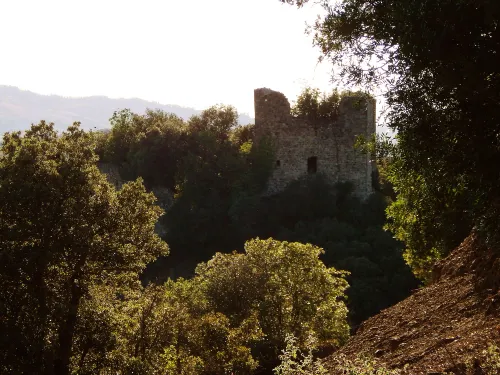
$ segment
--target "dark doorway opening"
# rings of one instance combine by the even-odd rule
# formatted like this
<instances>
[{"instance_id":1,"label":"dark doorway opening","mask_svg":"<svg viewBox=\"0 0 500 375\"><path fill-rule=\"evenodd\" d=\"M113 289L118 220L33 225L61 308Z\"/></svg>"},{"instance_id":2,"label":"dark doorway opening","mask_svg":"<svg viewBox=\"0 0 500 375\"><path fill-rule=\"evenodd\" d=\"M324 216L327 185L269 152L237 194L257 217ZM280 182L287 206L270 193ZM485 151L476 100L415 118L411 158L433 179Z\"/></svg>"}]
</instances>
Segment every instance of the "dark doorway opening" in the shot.
<instances>
[{"instance_id":1,"label":"dark doorway opening","mask_svg":"<svg viewBox=\"0 0 500 375\"><path fill-rule=\"evenodd\" d=\"M280 160L276 160L276 167L280 167L281 163L280 164Z\"/></svg>"},{"instance_id":2,"label":"dark doorway opening","mask_svg":"<svg viewBox=\"0 0 500 375\"><path fill-rule=\"evenodd\" d=\"M317 157L314 156L307 159L307 170L309 174L313 174L317 172Z\"/></svg>"}]
</instances>

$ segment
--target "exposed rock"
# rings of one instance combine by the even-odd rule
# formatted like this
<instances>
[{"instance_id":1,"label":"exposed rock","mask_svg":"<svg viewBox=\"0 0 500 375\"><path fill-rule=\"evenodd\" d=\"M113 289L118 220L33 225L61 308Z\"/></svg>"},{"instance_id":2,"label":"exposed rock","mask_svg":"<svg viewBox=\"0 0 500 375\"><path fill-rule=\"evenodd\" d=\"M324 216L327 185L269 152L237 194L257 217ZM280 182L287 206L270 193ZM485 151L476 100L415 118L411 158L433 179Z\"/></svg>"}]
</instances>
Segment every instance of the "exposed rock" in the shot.
<instances>
[{"instance_id":1,"label":"exposed rock","mask_svg":"<svg viewBox=\"0 0 500 375\"><path fill-rule=\"evenodd\" d=\"M492 343L500 344L500 304L495 296L500 296L500 267L499 254L482 243L477 235L472 234L451 254L437 265L439 272L432 284L419 290L407 299L364 322L358 331L336 355L343 354L351 358L364 354L377 357L380 363L390 368L402 368L408 364L405 374L420 375L441 374L446 371L455 374L465 374L465 361L472 366L480 366L483 351ZM334 362L332 358L326 360L327 365Z\"/></svg>"}]
</instances>

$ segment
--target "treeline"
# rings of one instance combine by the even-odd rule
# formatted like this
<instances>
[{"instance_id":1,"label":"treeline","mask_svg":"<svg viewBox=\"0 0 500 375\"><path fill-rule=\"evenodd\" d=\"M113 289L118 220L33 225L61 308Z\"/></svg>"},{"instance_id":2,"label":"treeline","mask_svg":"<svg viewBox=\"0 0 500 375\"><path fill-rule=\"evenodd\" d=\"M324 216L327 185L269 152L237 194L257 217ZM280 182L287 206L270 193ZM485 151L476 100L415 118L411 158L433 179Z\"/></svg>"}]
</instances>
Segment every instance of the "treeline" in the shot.
<instances>
[{"instance_id":1,"label":"treeline","mask_svg":"<svg viewBox=\"0 0 500 375\"><path fill-rule=\"evenodd\" d=\"M5 134L0 161L0 329L0 374L246 374L269 371L278 364L278 357L288 335L292 334L303 344L314 336L321 348L336 348L344 342L349 333L344 295L347 284L344 273L325 266L319 257L323 250L313 245L257 239L245 242L245 253L216 254L206 263L199 264L193 278L143 286L138 278L145 267L159 256L168 254L168 245L154 233L155 223L163 212L155 203L154 195L146 191L141 179L124 184L120 190L115 189L97 167L95 136L74 125L61 135L56 133L52 124L41 122L22 135L18 133Z\"/></svg>"},{"instance_id":2,"label":"treeline","mask_svg":"<svg viewBox=\"0 0 500 375\"><path fill-rule=\"evenodd\" d=\"M110 133L86 133L76 124L60 135L44 121L24 133L8 133L4 136L0 161L0 320L1 373L83 374L90 373L154 374L164 373L179 374L268 373L279 364L279 356L290 334L297 338L301 348L313 341L324 354L344 343L351 327L407 295L417 283L401 258L402 246L382 229L388 197L378 193L363 202L356 198L349 182L331 187L321 175L293 182L281 193L270 196L263 194L274 161L272 141L254 144L252 126L237 126L237 112L231 107L213 107L186 122L170 114L152 111L140 116L125 110L114 114ZM96 166L102 162L114 164L127 182L117 191ZM150 190L155 187L169 188L174 192L174 203L164 215ZM166 230L163 240L154 231L159 220Z\"/></svg>"},{"instance_id":3,"label":"treeline","mask_svg":"<svg viewBox=\"0 0 500 375\"><path fill-rule=\"evenodd\" d=\"M144 178L147 187L165 186L175 194L174 203L160 220L165 230L164 238L171 250L169 257L160 259L149 266L142 280L161 282L172 276L191 277L197 263L208 260L217 252L228 253L236 249L241 251L243 242L256 237L315 244L325 249L322 259L326 265L348 270L350 287L347 291L351 325L355 326L368 317L406 297L418 284L402 258L403 245L392 238L392 234L382 229L386 222L385 209L392 200L382 188L363 202L353 195L353 186L348 182L332 186L320 175L314 175L292 183L282 192L269 196L264 194L267 180L274 167L272 140L268 140L255 144L253 137L253 125L239 126L237 113L232 107L216 106L185 122L173 115L152 111L140 116L123 110L112 117L112 132L100 136L100 158L117 166L125 179ZM328 95L320 96L317 90L306 89L298 99L293 111L298 115L314 116L314 112L334 113L342 95L335 91ZM374 181L376 188L380 185L375 177Z\"/></svg>"},{"instance_id":4,"label":"treeline","mask_svg":"<svg viewBox=\"0 0 500 375\"><path fill-rule=\"evenodd\" d=\"M406 294L415 282L400 258L402 246L383 230L388 195L376 194L363 203L355 198L346 184L331 188L320 177L296 182L276 196L261 197L271 166L272 144L253 145L251 127L237 127L233 109L217 106L186 122L166 113L154 112L141 116L125 111L114 114L111 134L87 134L74 125L60 137L46 122L36 125L24 134L6 134L0 151L0 372L23 373L221 374L231 372L271 371L288 334L314 336L321 347L335 347L347 337L346 310L342 298L346 284L342 274L318 261L321 251L315 246L277 240L310 242L323 247L322 261L350 271L347 303L353 324ZM388 124L397 134L397 143L383 159L387 169L379 171L394 184L398 199L390 207L388 225L406 245L405 258L419 278L428 279L434 262L448 253L473 227L493 248L498 247L500 177L497 163L500 151L498 111L500 38L498 25L500 3L491 1L434 1L420 2L344 0L331 6L325 1L326 14L315 23L315 42L325 55L340 66L340 75L350 84L386 85L389 106ZM125 180L133 180L117 192L97 169L98 154L101 160L117 164ZM156 186L169 187L175 194L175 203L164 216L147 190ZM154 263L168 254L168 246L153 231L158 218L163 222L173 257ZM194 274L190 280L161 281L175 263L179 271ZM250 238L270 235L278 239L246 242L246 254L228 254ZM336 114L314 104L325 117ZM306 0L281 0L301 6ZM385 185L381 190L395 197ZM207 261L192 271L198 261Z\"/></svg>"}]
</instances>

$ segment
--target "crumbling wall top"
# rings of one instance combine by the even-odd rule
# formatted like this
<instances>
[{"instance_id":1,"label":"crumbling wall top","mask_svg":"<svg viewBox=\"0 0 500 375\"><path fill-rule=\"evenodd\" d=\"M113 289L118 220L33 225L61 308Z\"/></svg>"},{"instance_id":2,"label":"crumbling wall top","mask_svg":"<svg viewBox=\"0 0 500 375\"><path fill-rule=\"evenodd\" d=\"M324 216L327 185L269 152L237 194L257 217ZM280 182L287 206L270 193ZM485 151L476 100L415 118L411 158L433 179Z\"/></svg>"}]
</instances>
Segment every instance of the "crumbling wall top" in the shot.
<instances>
[{"instance_id":1,"label":"crumbling wall top","mask_svg":"<svg viewBox=\"0 0 500 375\"><path fill-rule=\"evenodd\" d=\"M291 107L289 102L285 95L280 92L265 88L254 89L255 112L256 124L261 121L265 122L269 121L276 122L286 122L290 116Z\"/></svg>"}]
</instances>

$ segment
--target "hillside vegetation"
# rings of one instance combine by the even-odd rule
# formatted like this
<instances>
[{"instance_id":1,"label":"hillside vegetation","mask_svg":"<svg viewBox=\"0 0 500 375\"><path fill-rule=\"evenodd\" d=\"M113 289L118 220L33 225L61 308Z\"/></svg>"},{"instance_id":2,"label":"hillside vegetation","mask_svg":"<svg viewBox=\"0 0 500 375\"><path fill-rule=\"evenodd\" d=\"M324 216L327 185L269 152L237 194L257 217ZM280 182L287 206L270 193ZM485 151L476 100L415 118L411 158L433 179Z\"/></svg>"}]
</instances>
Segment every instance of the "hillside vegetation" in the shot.
<instances>
[{"instance_id":1,"label":"hillside vegetation","mask_svg":"<svg viewBox=\"0 0 500 375\"><path fill-rule=\"evenodd\" d=\"M349 281L351 285L348 291L351 322L354 326L371 315L405 297L418 284L401 258L402 245L382 229L385 222L384 210L391 199L379 192L363 202L353 195L353 186L348 183L332 186L319 174L292 183L281 193L271 196L264 195L267 179L274 165L272 144L267 141L253 144L253 126L237 127L237 114L233 108L216 106L185 122L177 117L161 112L149 112L143 116L124 111L114 114L111 133L98 135L98 151L102 160L116 167L125 180L132 180L141 176L148 188L157 191L159 187L168 189L176 198L167 202L167 212L160 220L162 236L170 246L170 255L150 265L143 276L143 280L160 282L171 276L192 276L197 263L208 260L216 252L228 253L241 247L246 240L257 237L316 244L325 249L322 258L326 265L350 271Z\"/></svg>"},{"instance_id":2,"label":"hillside vegetation","mask_svg":"<svg viewBox=\"0 0 500 375\"><path fill-rule=\"evenodd\" d=\"M432 263L448 254L476 227L489 240L498 244L500 171L492 161L500 158L500 125L498 108L500 87L499 63L500 37L500 3L496 1L444 0L405 1L391 0L374 1L366 0L344 0L337 2L324 1L324 16L320 17L312 29L315 45L320 48L322 56L338 66L336 78L348 85L362 85L366 88L384 88L384 95L389 106L386 116L386 124L397 136L389 155L394 160L387 173L398 195L397 200L389 210L389 227L406 246L405 259L420 278L429 280ZM280 0L302 6L308 0Z\"/></svg>"},{"instance_id":3,"label":"hillside vegetation","mask_svg":"<svg viewBox=\"0 0 500 375\"><path fill-rule=\"evenodd\" d=\"M342 0L322 2L324 11L311 30L322 56L336 65L336 77L348 85L383 88L388 105L385 122L396 135L392 140L380 135L363 146L376 153L380 167L380 177L393 184L396 199L387 209L388 218L386 228L405 244L404 258L415 274L429 286L367 322L344 348L353 362L355 355L367 351L372 355L378 355L398 373L408 364L408 374L435 374L447 371L456 374L498 374L500 370L497 329L498 321L497 295L500 289L498 283L500 171L493 161L500 159L500 117L498 112L500 85L500 5L499 1L439 0L399 1ZM280 0L301 7L308 0ZM356 373L379 374L374 367Z\"/></svg>"},{"instance_id":4,"label":"hillside vegetation","mask_svg":"<svg viewBox=\"0 0 500 375\"><path fill-rule=\"evenodd\" d=\"M111 116L111 132L84 132L77 123L59 135L52 124L41 122L24 132L5 133L0 157L1 291L0 297L2 373L28 373L41 368L44 373L68 373L176 374L271 373L290 334L297 338L299 346L306 347L312 337L325 354L340 347L359 322L403 298L418 284L401 258L402 245L382 229L388 198L380 192L362 202L352 194L353 186L348 183L330 186L320 174L293 182L284 192L271 196L263 194L275 158L270 140L254 144L252 126L238 127L238 115L232 107L214 106L186 121L173 114L155 110L142 115L124 109ZM97 166L117 171L117 186L112 185ZM172 192L167 204L146 191Z\"/></svg>"},{"instance_id":5,"label":"hillside vegetation","mask_svg":"<svg viewBox=\"0 0 500 375\"><path fill-rule=\"evenodd\" d=\"M273 196L266 194L266 185L275 161L272 137L255 142L252 125L240 126L234 107L216 105L186 119L160 109L137 113L132 109L112 111L109 132L85 131L78 122L59 133L51 122L22 125L25 132L5 132L0 153L0 374L201 375L252 374L432 375L449 373L464 375L498 375L500 371L500 234L500 170L497 164L500 154L500 2L491 0L328 0L321 3L325 11L311 28L321 55L336 64L338 76L345 84L384 87L389 108L386 118L396 137L377 135L357 142L362 151L373 153L378 169L373 178L374 193L364 201L357 198L349 181L332 186L319 174L306 175ZM305 89L292 111L296 116L332 119L342 92L322 95L315 89ZM301 7L308 0L280 0Z\"/></svg>"}]
</instances>

